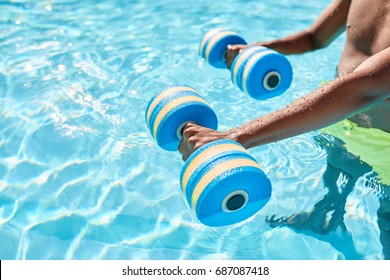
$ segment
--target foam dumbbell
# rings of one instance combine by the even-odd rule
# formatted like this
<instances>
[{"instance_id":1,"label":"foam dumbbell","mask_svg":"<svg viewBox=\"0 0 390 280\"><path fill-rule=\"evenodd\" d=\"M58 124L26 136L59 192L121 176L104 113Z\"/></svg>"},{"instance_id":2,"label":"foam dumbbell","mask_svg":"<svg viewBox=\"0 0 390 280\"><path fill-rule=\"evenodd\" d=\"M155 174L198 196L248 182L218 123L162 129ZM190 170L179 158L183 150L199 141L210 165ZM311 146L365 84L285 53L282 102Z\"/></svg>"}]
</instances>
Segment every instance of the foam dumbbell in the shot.
<instances>
[{"instance_id":1,"label":"foam dumbbell","mask_svg":"<svg viewBox=\"0 0 390 280\"><path fill-rule=\"evenodd\" d=\"M187 123L192 122L205 127L216 129L218 124L217 117L206 101L198 94L196 90L188 86L181 85L169 87L153 97L149 102L146 109L146 122L153 137L161 148L171 151L176 151L179 145L181 137L181 131Z\"/></svg>"},{"instance_id":2,"label":"foam dumbbell","mask_svg":"<svg viewBox=\"0 0 390 280\"><path fill-rule=\"evenodd\" d=\"M196 150L186 161L181 171L180 182L183 194L189 206L194 210L199 221L208 226L223 226L242 221L250 217L260 210L269 201L271 194L271 182L260 168L256 160L249 154L247 150L238 143L230 140L218 140L209 143ZM215 114L208 104L192 87L184 86L173 86L161 92L151 99L146 109L146 122L153 137L161 148L168 150L176 150L179 144L183 127L188 123L192 122L213 129L217 129L217 119Z\"/></svg>"},{"instance_id":3,"label":"foam dumbbell","mask_svg":"<svg viewBox=\"0 0 390 280\"><path fill-rule=\"evenodd\" d=\"M290 87L293 73L291 64L285 56L273 50L264 47L256 46L246 48L236 57L231 66L231 76L232 82L244 92L248 94L253 98L262 100L277 96L283 93ZM227 46L231 44L247 44L246 41L234 32L222 29L215 29L210 31L205 35L200 44L199 53L208 63L217 68L226 68L225 55L227 50Z\"/></svg>"}]
</instances>

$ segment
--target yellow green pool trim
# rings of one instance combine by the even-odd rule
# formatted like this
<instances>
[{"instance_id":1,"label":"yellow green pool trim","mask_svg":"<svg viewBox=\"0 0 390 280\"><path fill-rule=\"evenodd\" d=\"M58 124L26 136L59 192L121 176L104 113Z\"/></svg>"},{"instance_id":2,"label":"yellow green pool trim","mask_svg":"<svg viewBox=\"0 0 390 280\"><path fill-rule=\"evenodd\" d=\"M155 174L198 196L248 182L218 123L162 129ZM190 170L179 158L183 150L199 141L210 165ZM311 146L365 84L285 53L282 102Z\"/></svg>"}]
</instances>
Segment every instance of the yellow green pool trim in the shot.
<instances>
[{"instance_id":1,"label":"yellow green pool trim","mask_svg":"<svg viewBox=\"0 0 390 280\"><path fill-rule=\"evenodd\" d=\"M390 185L390 134L379 129L373 128L367 128L361 127L349 120L345 120L323 129L322 132L326 133L338 138L343 141L348 152L352 153L371 166L378 175L381 183L386 185Z\"/></svg>"}]
</instances>

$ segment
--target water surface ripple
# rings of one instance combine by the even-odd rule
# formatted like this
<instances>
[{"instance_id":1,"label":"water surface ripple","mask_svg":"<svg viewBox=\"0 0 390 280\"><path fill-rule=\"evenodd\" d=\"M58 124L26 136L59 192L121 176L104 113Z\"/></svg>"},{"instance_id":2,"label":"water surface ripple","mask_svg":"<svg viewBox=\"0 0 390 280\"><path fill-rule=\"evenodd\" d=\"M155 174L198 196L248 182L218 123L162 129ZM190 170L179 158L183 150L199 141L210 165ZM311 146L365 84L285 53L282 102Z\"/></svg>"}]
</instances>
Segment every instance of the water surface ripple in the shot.
<instances>
[{"instance_id":1,"label":"water surface ripple","mask_svg":"<svg viewBox=\"0 0 390 280\"><path fill-rule=\"evenodd\" d=\"M213 69L199 58L197 51L201 36L211 28L224 27L240 32L250 42L284 36L307 27L330 1L312 1L304 4L297 1L222 1L188 0L121 1L93 0L21 1L0 1L0 158L0 259L334 259L348 257L348 252L337 248L332 241L283 227L273 228L265 222L267 216L292 214L301 210L307 211L326 194L321 176L326 166L326 152L315 143L316 132L253 149L253 153L273 182L274 191L270 204L248 221L225 228L208 228L198 222L181 195L178 180L182 163L179 155L161 150L152 140L144 124L144 109L150 97L163 87L173 83L189 84L198 89L216 111L220 121L220 129L224 130L281 107L318 86L323 79L331 79L343 43L341 39L332 44L332 48L303 56L291 56L295 77L291 89L282 96L262 102L254 101L233 86L227 70ZM347 211L349 232L333 238L358 240L357 256L361 258L379 256L380 245L370 246L363 240L368 235L355 230L358 226L370 227L371 215L362 221L351 211ZM364 189L358 189L348 201L349 205L357 205L373 214L367 200L361 201L356 192L362 192L365 198ZM368 231L375 236L375 228Z\"/></svg>"}]
</instances>

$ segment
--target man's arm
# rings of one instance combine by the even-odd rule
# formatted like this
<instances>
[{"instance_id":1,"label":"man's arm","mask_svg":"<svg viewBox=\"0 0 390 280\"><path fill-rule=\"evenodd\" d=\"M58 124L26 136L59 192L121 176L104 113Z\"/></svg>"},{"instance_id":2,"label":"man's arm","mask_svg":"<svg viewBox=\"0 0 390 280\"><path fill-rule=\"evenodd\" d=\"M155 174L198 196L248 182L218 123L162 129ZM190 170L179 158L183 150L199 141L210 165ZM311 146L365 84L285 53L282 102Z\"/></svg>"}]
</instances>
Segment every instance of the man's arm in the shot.
<instances>
[{"instance_id":1,"label":"man's arm","mask_svg":"<svg viewBox=\"0 0 390 280\"><path fill-rule=\"evenodd\" d=\"M312 25L307 29L296 34L283 38L264 43L263 45L284 54L298 54L326 47L332 40L345 30L345 28L351 0L335 0L326 8Z\"/></svg>"},{"instance_id":2,"label":"man's arm","mask_svg":"<svg viewBox=\"0 0 390 280\"><path fill-rule=\"evenodd\" d=\"M325 127L365 110L390 97L390 47L368 59L352 73L344 75L319 88L295 101L286 107L258 118L226 132L219 132L198 126L194 124L188 124L183 131L183 137L179 148L184 160L196 149L209 142L219 139L231 139L241 143L244 147L248 148L280 140Z\"/></svg>"},{"instance_id":3,"label":"man's arm","mask_svg":"<svg viewBox=\"0 0 390 280\"><path fill-rule=\"evenodd\" d=\"M343 32L345 28L351 0L335 0L326 8L312 25L308 29L286 37L266 42L257 42L249 46L258 45L273 49L284 54L298 54L314 50L325 47L338 35ZM229 69L234 59L243 48L247 47L247 45L232 45L227 48L226 61Z\"/></svg>"}]
</instances>

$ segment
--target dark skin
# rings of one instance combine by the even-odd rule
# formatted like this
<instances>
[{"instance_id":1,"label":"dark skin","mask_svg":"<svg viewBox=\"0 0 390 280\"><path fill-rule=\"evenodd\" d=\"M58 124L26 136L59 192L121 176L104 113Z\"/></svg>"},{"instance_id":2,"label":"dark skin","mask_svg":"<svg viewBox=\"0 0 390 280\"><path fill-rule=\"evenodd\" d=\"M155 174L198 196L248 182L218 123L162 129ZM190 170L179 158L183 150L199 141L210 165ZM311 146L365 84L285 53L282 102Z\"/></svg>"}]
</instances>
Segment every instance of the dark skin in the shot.
<instances>
[{"instance_id":1,"label":"dark skin","mask_svg":"<svg viewBox=\"0 0 390 280\"><path fill-rule=\"evenodd\" d=\"M299 54L325 47L336 37L346 29L347 39L338 67L339 77L279 110L270 113L232 129L220 132L189 123L184 129L179 149L184 161L194 151L206 143L220 139L230 139L241 143L245 148L249 148L287 138L311 131L320 129L347 118L364 127L373 127L390 132L390 22L390 1L384 0L335 0L328 6L314 23L308 29L287 37L267 42L258 42L250 45L262 45L275 50L284 54ZM228 47L226 58L227 65L229 68L233 60L246 45L236 45Z\"/></svg>"}]
</instances>

